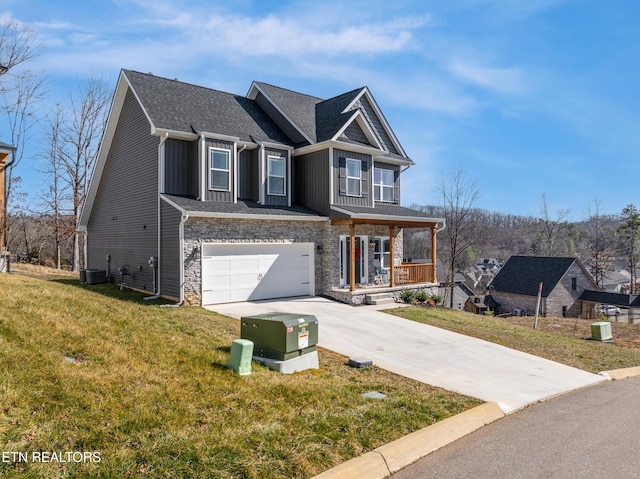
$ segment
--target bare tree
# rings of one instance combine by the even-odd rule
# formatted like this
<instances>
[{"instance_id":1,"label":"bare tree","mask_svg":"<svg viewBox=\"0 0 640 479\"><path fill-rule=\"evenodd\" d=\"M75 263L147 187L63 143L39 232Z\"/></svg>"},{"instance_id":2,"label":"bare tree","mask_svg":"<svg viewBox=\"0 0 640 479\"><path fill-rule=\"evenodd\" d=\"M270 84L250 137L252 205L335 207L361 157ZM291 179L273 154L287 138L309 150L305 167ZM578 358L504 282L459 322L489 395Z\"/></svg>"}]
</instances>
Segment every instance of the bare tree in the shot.
<instances>
[{"instance_id":1,"label":"bare tree","mask_svg":"<svg viewBox=\"0 0 640 479\"><path fill-rule=\"evenodd\" d=\"M600 202L596 198L593 210L589 207L588 217L583 226L583 237L585 241L585 252L587 256L585 262L593 276L596 283L601 289L604 285L604 280L607 272L611 270L611 264L615 242L614 230L608 226L608 218L602 214Z\"/></svg>"},{"instance_id":2,"label":"bare tree","mask_svg":"<svg viewBox=\"0 0 640 479\"><path fill-rule=\"evenodd\" d=\"M11 208L12 202L16 197L14 186L18 184L20 180L13 172L24 156L24 146L27 141L29 131L35 122L33 114L34 110L34 104L40 99L42 82L34 75L26 71L15 73L14 69L19 65L33 58L38 53L33 32L14 21L0 21L0 74L4 76L0 82L1 104L2 113L6 115L7 129L11 136L8 140L17 149L12 161L8 164L5 170L5 180L6 184L4 210L0 216L0 226L3 233L2 237L8 238L10 234L10 223L6 212Z\"/></svg>"},{"instance_id":3,"label":"bare tree","mask_svg":"<svg viewBox=\"0 0 640 479\"><path fill-rule=\"evenodd\" d=\"M440 187L443 213L446 221L446 226L444 233L446 238L445 257L448 268L447 275L447 287L449 291L449 306L453 309L453 291L455 284L454 278L459 262L474 243L474 237L475 225L473 219L474 206L479 196L479 189L475 183L465 178L462 170L458 169L442 180Z\"/></svg>"},{"instance_id":4,"label":"bare tree","mask_svg":"<svg viewBox=\"0 0 640 479\"><path fill-rule=\"evenodd\" d=\"M617 230L620 237L619 251L625 255L628 261L630 272L630 294L636 294L638 281L637 274L640 239L640 213L634 205L630 204L623 209L621 217L622 222Z\"/></svg>"},{"instance_id":5,"label":"bare tree","mask_svg":"<svg viewBox=\"0 0 640 479\"><path fill-rule=\"evenodd\" d=\"M67 121L62 131L61 138L65 145L61 152L61 161L66 173L66 180L70 188L72 199L72 213L77 224L85 200L91 174L97 158L98 148L105 122L110 96L106 85L100 80L92 78L80 90L78 96L71 96L71 106ZM72 267L73 271L78 271L80 267L80 232L75 231Z\"/></svg>"},{"instance_id":6,"label":"bare tree","mask_svg":"<svg viewBox=\"0 0 640 479\"><path fill-rule=\"evenodd\" d=\"M543 194L540 211L542 216L538 220L538 235L532 247L534 253L541 256L556 256L567 253L567 249L565 240L568 232L568 224L566 220L569 214L569 209L558 209L555 219L551 217L551 213L547 202L546 195Z\"/></svg>"}]
</instances>

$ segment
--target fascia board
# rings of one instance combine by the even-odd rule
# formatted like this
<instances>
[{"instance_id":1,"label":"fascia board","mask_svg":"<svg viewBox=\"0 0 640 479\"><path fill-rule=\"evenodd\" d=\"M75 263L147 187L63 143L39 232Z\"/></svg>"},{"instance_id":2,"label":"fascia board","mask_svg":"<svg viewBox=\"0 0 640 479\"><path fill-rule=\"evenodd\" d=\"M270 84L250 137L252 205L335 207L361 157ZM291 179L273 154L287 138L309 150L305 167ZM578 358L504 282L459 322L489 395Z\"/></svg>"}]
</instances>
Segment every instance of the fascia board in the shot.
<instances>
[{"instance_id":1,"label":"fascia board","mask_svg":"<svg viewBox=\"0 0 640 479\"><path fill-rule=\"evenodd\" d=\"M335 206L331 206L331 210L344 214L354 219L391 220L397 220L400 222L432 223L444 223L445 219L443 218L418 217L410 216L394 216L364 213L355 213Z\"/></svg>"},{"instance_id":2,"label":"fascia board","mask_svg":"<svg viewBox=\"0 0 640 479\"><path fill-rule=\"evenodd\" d=\"M121 113L128 90L132 90L153 130L153 125L146 111L131 86L129 81L123 71L121 71L117 86L113 98L102 139L99 148L95 167L90 182L86 198L78 224L78 228L85 232L88 223L107 158Z\"/></svg>"},{"instance_id":3,"label":"fascia board","mask_svg":"<svg viewBox=\"0 0 640 479\"><path fill-rule=\"evenodd\" d=\"M151 135L156 136L162 137L168 135L169 138L182 140L193 141L197 140L199 137L199 135L195 133L161 128L152 128Z\"/></svg>"},{"instance_id":4,"label":"fascia board","mask_svg":"<svg viewBox=\"0 0 640 479\"><path fill-rule=\"evenodd\" d=\"M257 97L258 92L263 94L263 95L269 102L286 120L288 122L311 144L314 144L314 142L280 107L262 88L254 82L251 87L249 92L246 97L253 100Z\"/></svg>"},{"instance_id":5,"label":"fascia board","mask_svg":"<svg viewBox=\"0 0 640 479\"><path fill-rule=\"evenodd\" d=\"M406 153L400 144L398 140L379 107L375 101L373 97L368 88L369 87L364 87L361 92L345 109L343 113L347 112L352 109L357 101L359 101L362 96L366 94L367 99L374 109L376 114L387 134L390 137L396 148L399 151L405 156L407 156Z\"/></svg>"},{"instance_id":6,"label":"fascia board","mask_svg":"<svg viewBox=\"0 0 640 479\"><path fill-rule=\"evenodd\" d=\"M268 142L259 142L260 145L266 148L282 150L290 151L294 149L292 146L278 143Z\"/></svg>"},{"instance_id":7,"label":"fascia board","mask_svg":"<svg viewBox=\"0 0 640 479\"><path fill-rule=\"evenodd\" d=\"M331 147L344 150L367 154L377 158L388 154L389 152L385 150L381 150L370 146L360 145L333 140L326 140L326 141L315 144L305 146L294 150L292 155L297 156L323 150Z\"/></svg>"}]
</instances>

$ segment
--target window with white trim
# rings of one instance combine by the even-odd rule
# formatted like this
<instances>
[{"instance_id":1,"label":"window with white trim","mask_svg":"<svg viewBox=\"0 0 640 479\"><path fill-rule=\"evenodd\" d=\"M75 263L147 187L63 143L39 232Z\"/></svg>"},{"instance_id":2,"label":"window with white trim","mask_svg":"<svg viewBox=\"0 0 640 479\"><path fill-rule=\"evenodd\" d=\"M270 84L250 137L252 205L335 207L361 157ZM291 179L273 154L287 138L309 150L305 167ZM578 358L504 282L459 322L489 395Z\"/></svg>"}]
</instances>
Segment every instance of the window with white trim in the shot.
<instances>
[{"instance_id":1,"label":"window with white trim","mask_svg":"<svg viewBox=\"0 0 640 479\"><path fill-rule=\"evenodd\" d=\"M378 261L382 268L389 269L391 265L390 256L390 241L389 237L376 237L372 240L374 241L374 261Z\"/></svg>"},{"instance_id":2,"label":"window with white trim","mask_svg":"<svg viewBox=\"0 0 640 479\"><path fill-rule=\"evenodd\" d=\"M347 184L347 196L361 196L362 193L361 188L361 167L362 165L360 160L346 158Z\"/></svg>"},{"instance_id":3,"label":"window with white trim","mask_svg":"<svg viewBox=\"0 0 640 479\"><path fill-rule=\"evenodd\" d=\"M388 169L374 168L374 199L377 201L390 202L394 202L394 171Z\"/></svg>"},{"instance_id":4,"label":"window with white trim","mask_svg":"<svg viewBox=\"0 0 640 479\"><path fill-rule=\"evenodd\" d=\"M230 150L211 148L209 150L210 155L209 168L209 189L221 191L230 191Z\"/></svg>"},{"instance_id":5,"label":"window with white trim","mask_svg":"<svg viewBox=\"0 0 640 479\"><path fill-rule=\"evenodd\" d=\"M284 158L268 156L268 173L267 192L269 195L284 196L286 195L286 163Z\"/></svg>"}]
</instances>

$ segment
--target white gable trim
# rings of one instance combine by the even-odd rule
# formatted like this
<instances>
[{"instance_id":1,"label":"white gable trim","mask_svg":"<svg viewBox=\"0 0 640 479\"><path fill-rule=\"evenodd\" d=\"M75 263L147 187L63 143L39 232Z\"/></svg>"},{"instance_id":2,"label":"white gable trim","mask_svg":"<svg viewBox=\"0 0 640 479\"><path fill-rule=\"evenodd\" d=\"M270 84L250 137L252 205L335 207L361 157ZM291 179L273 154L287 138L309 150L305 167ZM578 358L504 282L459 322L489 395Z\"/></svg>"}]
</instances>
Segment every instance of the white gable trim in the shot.
<instances>
[{"instance_id":1,"label":"white gable trim","mask_svg":"<svg viewBox=\"0 0 640 479\"><path fill-rule=\"evenodd\" d=\"M344 132L352 122L356 121L371 144L372 146L377 148L380 150L384 150L378 139L375 135L369 124L363 116L360 110L356 110L351 117L336 134L331 140L335 141L339 141L339 138Z\"/></svg>"},{"instance_id":2,"label":"white gable trim","mask_svg":"<svg viewBox=\"0 0 640 479\"><path fill-rule=\"evenodd\" d=\"M277 111L282 114L285 119L311 144L315 143L279 106L275 103L259 85L254 81L251 86L248 95L247 93L247 98L254 100L257 96L258 92L262 94Z\"/></svg>"},{"instance_id":3,"label":"white gable trim","mask_svg":"<svg viewBox=\"0 0 640 479\"><path fill-rule=\"evenodd\" d=\"M363 95L365 96L374 109L376 115L396 148L402 155L406 157L406 153L400 144L383 114L369 90L368 87L364 87L361 91L348 106L344 109L342 113L350 111Z\"/></svg>"}]
</instances>

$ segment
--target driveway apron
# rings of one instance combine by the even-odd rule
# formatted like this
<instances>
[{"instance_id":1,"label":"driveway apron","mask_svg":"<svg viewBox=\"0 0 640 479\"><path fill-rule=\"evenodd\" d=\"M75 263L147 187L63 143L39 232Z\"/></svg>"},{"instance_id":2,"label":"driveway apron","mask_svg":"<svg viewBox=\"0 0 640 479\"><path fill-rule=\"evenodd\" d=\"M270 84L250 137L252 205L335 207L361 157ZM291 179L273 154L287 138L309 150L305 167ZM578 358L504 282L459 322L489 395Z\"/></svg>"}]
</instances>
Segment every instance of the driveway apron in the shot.
<instances>
[{"instance_id":1,"label":"driveway apron","mask_svg":"<svg viewBox=\"0 0 640 479\"><path fill-rule=\"evenodd\" d=\"M536 402L576 389L592 385L607 380L603 377L525 353L484 341L383 313L370 306L355 307L318 297L288 299L214 305L206 308L234 318L270 312L282 312L312 314L318 318L319 346L352 358L365 358L373 361L376 366L413 379L490 402L496 402L508 414Z\"/></svg>"}]
</instances>

